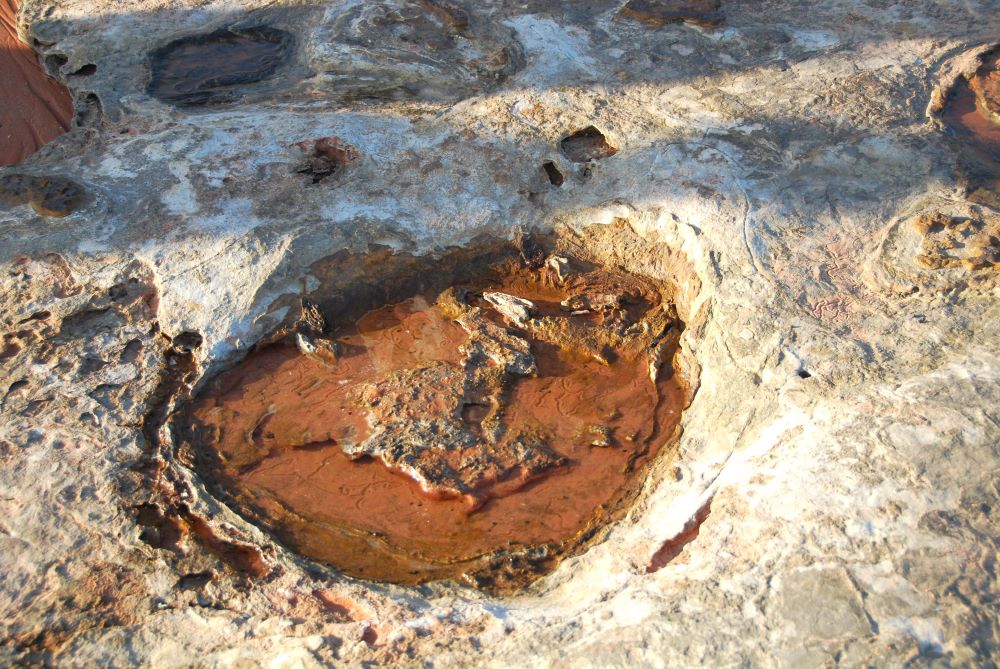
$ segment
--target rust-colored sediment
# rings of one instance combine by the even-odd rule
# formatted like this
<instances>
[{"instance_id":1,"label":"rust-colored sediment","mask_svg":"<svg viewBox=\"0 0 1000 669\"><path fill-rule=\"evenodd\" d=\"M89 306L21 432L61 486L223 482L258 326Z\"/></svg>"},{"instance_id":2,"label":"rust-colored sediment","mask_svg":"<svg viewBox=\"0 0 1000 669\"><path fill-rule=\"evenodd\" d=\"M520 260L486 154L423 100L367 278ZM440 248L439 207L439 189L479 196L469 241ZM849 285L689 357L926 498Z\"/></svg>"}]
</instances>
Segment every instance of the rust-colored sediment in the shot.
<instances>
[{"instance_id":1,"label":"rust-colored sediment","mask_svg":"<svg viewBox=\"0 0 1000 669\"><path fill-rule=\"evenodd\" d=\"M684 548L698 537L702 525L709 515L711 510L711 500L708 501L695 515L676 536L664 542L661 546L652 556L646 570L647 574L657 572L683 553Z\"/></svg>"},{"instance_id":2,"label":"rust-colored sediment","mask_svg":"<svg viewBox=\"0 0 1000 669\"><path fill-rule=\"evenodd\" d=\"M962 77L957 80L949 92L940 119L951 129L961 150L959 161L960 175L969 199L993 207L1000 206L1000 47L984 56L979 68L968 78Z\"/></svg>"},{"instance_id":3,"label":"rust-colored sediment","mask_svg":"<svg viewBox=\"0 0 1000 669\"><path fill-rule=\"evenodd\" d=\"M983 156L995 161L1000 161L1000 123L989 116L978 102L977 97L968 82L962 80L955 88L944 113L944 119L947 124L958 131L967 139L971 140L972 148Z\"/></svg>"},{"instance_id":4,"label":"rust-colored sediment","mask_svg":"<svg viewBox=\"0 0 1000 669\"><path fill-rule=\"evenodd\" d=\"M340 358L307 354L288 342L260 348L237 366L217 377L196 401L183 410L176 424L192 426L187 439L211 478L224 488L228 497L297 551L359 577L408 583L465 576L504 552L543 547L545 556L563 552L604 519L638 482L644 466L675 431L686 395L670 367L677 332L664 339L659 354L666 363L655 384L650 377L651 341L672 323L659 292L633 278L605 273L604 289L615 291L616 275L632 292L625 305L590 306L590 312L573 315L560 302L573 294L569 284L560 287L549 272L519 268L493 284L411 299L375 310L333 333ZM470 323L480 317L479 327L528 340L537 372L509 377L499 395L500 411L468 400L481 393L480 378L497 379L503 366L488 361L470 374ZM390 425L389 438L433 440L463 421L473 445L410 449L413 444L394 444L376 457L359 453L357 446ZM481 297L490 289L532 300L537 311L529 324L511 323ZM375 391L415 398L411 406L370 399ZM597 354L592 337L604 331L611 346ZM590 303L608 298L590 284ZM466 369L464 385L447 384ZM440 420L445 432L421 424ZM486 433L503 435L492 442Z\"/></svg>"},{"instance_id":5,"label":"rust-colored sediment","mask_svg":"<svg viewBox=\"0 0 1000 669\"><path fill-rule=\"evenodd\" d=\"M73 112L71 96L65 87L48 77L40 65L34 52L19 39L16 26L17 4L14 0L0 0L0 81L3 85L3 102L0 106L0 165L6 166L18 164L41 147L69 129Z\"/></svg>"},{"instance_id":6,"label":"rust-colored sediment","mask_svg":"<svg viewBox=\"0 0 1000 669\"><path fill-rule=\"evenodd\" d=\"M970 86L976 97L977 105L987 117L1000 124L1000 47L984 58L982 65L970 81Z\"/></svg>"}]
</instances>

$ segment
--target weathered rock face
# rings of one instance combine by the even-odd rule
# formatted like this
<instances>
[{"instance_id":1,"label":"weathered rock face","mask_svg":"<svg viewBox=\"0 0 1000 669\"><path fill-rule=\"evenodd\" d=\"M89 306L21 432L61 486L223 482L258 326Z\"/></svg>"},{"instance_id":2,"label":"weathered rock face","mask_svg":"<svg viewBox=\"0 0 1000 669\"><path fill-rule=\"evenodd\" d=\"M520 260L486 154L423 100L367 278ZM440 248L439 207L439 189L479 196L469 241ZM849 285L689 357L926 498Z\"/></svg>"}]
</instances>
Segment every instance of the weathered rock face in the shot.
<instances>
[{"instance_id":1,"label":"weathered rock face","mask_svg":"<svg viewBox=\"0 0 1000 669\"><path fill-rule=\"evenodd\" d=\"M692 3L412 2L257 3L252 0L172 3L30 0L22 13L22 32L72 91L77 127L3 176L0 308L0 596L3 663L70 666L300 664L679 666L989 666L997 663L998 443L997 169L985 137L995 126L956 126L948 106L965 101L988 124L999 20L994 2L721 2L711 27L693 24ZM559 230L607 267L670 284L683 330L675 363L696 390L676 444L651 467L631 506L578 553L523 591L501 598L455 584L387 585L351 578L297 553L230 507L184 454L167 419L178 405L279 330L302 333L301 350L325 360L316 313L357 319L409 286L415 296L469 281L471 251L515 242L524 265L550 267L518 229ZM223 37L262 35L275 65L197 71L190 91L214 96L202 106L150 95L158 55ZM80 188L72 207L39 207L28 186L44 182ZM573 160L563 141L590 127L615 151ZM595 296L566 307L614 312L616 301ZM578 341L552 324L549 337Z\"/></svg>"}]
</instances>

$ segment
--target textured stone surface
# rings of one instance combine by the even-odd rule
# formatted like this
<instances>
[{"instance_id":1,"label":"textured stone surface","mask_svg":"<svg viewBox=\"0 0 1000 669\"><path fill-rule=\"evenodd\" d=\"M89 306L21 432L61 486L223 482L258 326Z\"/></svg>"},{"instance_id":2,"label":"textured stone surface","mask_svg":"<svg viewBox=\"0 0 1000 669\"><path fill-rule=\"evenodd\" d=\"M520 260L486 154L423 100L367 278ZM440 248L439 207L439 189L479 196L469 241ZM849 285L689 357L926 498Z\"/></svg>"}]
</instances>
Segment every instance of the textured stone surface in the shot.
<instances>
[{"instance_id":1,"label":"textured stone surface","mask_svg":"<svg viewBox=\"0 0 1000 669\"><path fill-rule=\"evenodd\" d=\"M655 28L621 15L619 2L478 2L337 2L319 6L239 0L179 1L29 0L20 19L45 56L59 55L76 104L77 127L17 167L17 174L68 179L82 187L87 200L63 218L43 217L27 203L0 201L0 366L0 663L72 666L359 666L368 661L404 666L993 666L999 662L997 596L1000 323L995 266L961 262L929 267L918 258L941 243L913 221L938 214L987 231L1000 201L987 178L972 195L953 140L935 119L955 77L972 74L1000 31L996 2L723 2L724 24L712 30L677 22ZM700 382L674 454L656 467L635 507L592 547L517 597L493 598L444 584L409 590L354 581L302 561L213 498L185 465L169 458L170 435L142 426L159 398L232 362L284 319L297 299L327 280L321 259L378 244L425 255L485 234L512 236L517 226L564 226L596 236L621 225L632 231L606 258L633 272L664 276L680 271L681 365ZM212 108L182 109L148 96L150 53L187 35L266 25L295 36L294 54L270 77ZM559 142L593 125L618 152L588 165L567 161ZM319 140L329 137L352 149L351 163L316 182L302 167ZM651 571L652 556L679 535L689 538L674 559Z\"/></svg>"}]
</instances>

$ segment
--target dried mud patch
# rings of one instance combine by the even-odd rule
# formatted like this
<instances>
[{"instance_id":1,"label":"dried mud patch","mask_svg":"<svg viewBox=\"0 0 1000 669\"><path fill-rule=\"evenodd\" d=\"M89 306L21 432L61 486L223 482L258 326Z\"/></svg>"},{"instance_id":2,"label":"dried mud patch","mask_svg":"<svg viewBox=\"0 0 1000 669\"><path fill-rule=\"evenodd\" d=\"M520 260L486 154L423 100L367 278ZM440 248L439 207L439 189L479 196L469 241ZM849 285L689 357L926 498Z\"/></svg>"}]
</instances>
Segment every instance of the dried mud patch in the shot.
<instances>
[{"instance_id":1,"label":"dried mud patch","mask_svg":"<svg viewBox=\"0 0 1000 669\"><path fill-rule=\"evenodd\" d=\"M153 447L143 469L160 491L147 533L175 551L199 525L212 528L217 524L197 508L229 507L296 553L363 579L409 584L450 579L497 594L515 592L601 538L635 501L647 476L678 437L680 416L693 395L698 367L685 365L683 312L698 284L690 274L679 279L674 272L687 264L680 255L639 238L623 220L598 230L517 237L514 243L486 241L429 258L375 248L365 255L343 252L312 265L319 287L307 294L282 299L293 307L284 323L221 373L203 380L192 351L175 350L160 385L158 408L147 417L146 433ZM253 579L267 578L278 557L255 529L226 524L224 533L200 541L230 565ZM184 502L205 485L205 504Z\"/></svg>"}]
</instances>

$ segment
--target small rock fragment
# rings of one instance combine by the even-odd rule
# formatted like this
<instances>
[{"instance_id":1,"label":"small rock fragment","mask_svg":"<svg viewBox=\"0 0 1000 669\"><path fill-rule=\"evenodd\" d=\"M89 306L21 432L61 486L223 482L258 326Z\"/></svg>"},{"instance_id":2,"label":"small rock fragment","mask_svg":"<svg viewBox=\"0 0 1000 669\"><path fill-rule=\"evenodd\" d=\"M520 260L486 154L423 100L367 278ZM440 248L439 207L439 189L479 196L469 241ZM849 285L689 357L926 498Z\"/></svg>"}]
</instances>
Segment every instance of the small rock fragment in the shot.
<instances>
[{"instance_id":1,"label":"small rock fragment","mask_svg":"<svg viewBox=\"0 0 1000 669\"><path fill-rule=\"evenodd\" d=\"M572 296L562 301L560 305L563 309L570 311L575 315L584 314L595 312L612 314L619 310L625 298L621 295L603 293L599 294L580 294Z\"/></svg>"},{"instance_id":2,"label":"small rock fragment","mask_svg":"<svg viewBox=\"0 0 1000 669\"><path fill-rule=\"evenodd\" d=\"M988 216L974 218L951 216L938 212L921 214L913 219L912 226L921 235L920 248L914 262L923 267L936 270L961 267L968 271L996 268L1000 262L1000 219Z\"/></svg>"},{"instance_id":3,"label":"small rock fragment","mask_svg":"<svg viewBox=\"0 0 1000 669\"><path fill-rule=\"evenodd\" d=\"M546 261L546 267L552 270L558 283L563 284L566 280L569 263L567 258L553 255L548 257Z\"/></svg>"},{"instance_id":4,"label":"small rock fragment","mask_svg":"<svg viewBox=\"0 0 1000 669\"><path fill-rule=\"evenodd\" d=\"M530 301L525 299L499 292L483 292L483 298L490 304L503 316L516 324L521 325L527 322L535 311L535 305Z\"/></svg>"},{"instance_id":5,"label":"small rock fragment","mask_svg":"<svg viewBox=\"0 0 1000 669\"><path fill-rule=\"evenodd\" d=\"M304 355L310 356L324 361L330 363L335 362L339 356L339 347L336 342L332 342L324 339L314 339L300 332L296 332L294 338L296 348Z\"/></svg>"},{"instance_id":6,"label":"small rock fragment","mask_svg":"<svg viewBox=\"0 0 1000 669\"><path fill-rule=\"evenodd\" d=\"M921 235L925 235L942 230L950 225L952 219L939 212L931 214L922 214L916 217L912 223L915 230Z\"/></svg>"},{"instance_id":7,"label":"small rock fragment","mask_svg":"<svg viewBox=\"0 0 1000 669\"><path fill-rule=\"evenodd\" d=\"M592 424L585 427L585 433L591 437L590 445L595 447L604 448L612 447L613 443L611 435L611 429L605 425Z\"/></svg>"},{"instance_id":8,"label":"small rock fragment","mask_svg":"<svg viewBox=\"0 0 1000 669\"><path fill-rule=\"evenodd\" d=\"M309 339L300 333L295 333L295 339L296 345L298 349L302 354L306 355L316 352L316 347Z\"/></svg>"},{"instance_id":9,"label":"small rock fragment","mask_svg":"<svg viewBox=\"0 0 1000 669\"><path fill-rule=\"evenodd\" d=\"M520 376L535 374L537 370L534 356L532 355L529 342L512 334L505 329L483 317L480 308L473 308L455 320L471 337L464 351L468 358L474 358L476 352L489 359L505 373Z\"/></svg>"}]
</instances>

